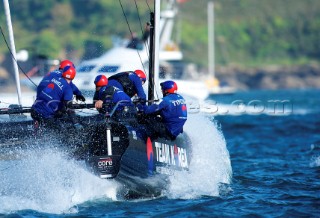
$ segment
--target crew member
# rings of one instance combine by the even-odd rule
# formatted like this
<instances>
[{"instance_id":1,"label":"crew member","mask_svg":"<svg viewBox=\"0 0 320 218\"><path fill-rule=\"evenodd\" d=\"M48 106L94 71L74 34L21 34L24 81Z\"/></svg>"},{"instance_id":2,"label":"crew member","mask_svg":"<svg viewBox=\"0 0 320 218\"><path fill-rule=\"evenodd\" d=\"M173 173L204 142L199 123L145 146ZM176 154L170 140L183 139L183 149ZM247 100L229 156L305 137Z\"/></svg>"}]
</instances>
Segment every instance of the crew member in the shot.
<instances>
[{"instance_id":1,"label":"crew member","mask_svg":"<svg viewBox=\"0 0 320 218\"><path fill-rule=\"evenodd\" d=\"M146 81L146 74L141 70L134 70L136 71L122 72L114 75L110 77L109 78L109 85L116 87L123 91L131 98L136 95L143 104L145 104L146 100L146 95L144 91L142 86Z\"/></svg>"},{"instance_id":2,"label":"crew member","mask_svg":"<svg viewBox=\"0 0 320 218\"><path fill-rule=\"evenodd\" d=\"M37 94L41 92L47 85L49 82L50 84L51 79L57 77L61 77L62 75L62 70L66 67L68 66L73 68L75 69L74 63L69 60L62 60L60 64L59 69L56 70L48 73L46 74L40 83L37 88ZM86 100L82 93L81 92L74 83L73 84L71 80L70 85L72 87L73 95L75 95L77 101L82 101L84 102Z\"/></svg>"},{"instance_id":3,"label":"crew member","mask_svg":"<svg viewBox=\"0 0 320 218\"><path fill-rule=\"evenodd\" d=\"M117 103L120 102L117 108L118 111L122 110L124 106L132 106L131 98L124 92L118 88L109 84L108 85L108 80L106 76L102 75L98 75L95 79L94 82L96 87L96 91L94 95L93 100L96 109L101 113L110 112Z\"/></svg>"},{"instance_id":4,"label":"crew member","mask_svg":"<svg viewBox=\"0 0 320 218\"><path fill-rule=\"evenodd\" d=\"M31 115L33 119L44 125L58 129L63 131L64 125L59 124L59 119L68 112L67 109L68 104L72 103L73 93L72 88L70 84L74 78L76 74L75 67L67 66L62 69L61 73L61 77L55 76L49 77L41 81L38 87L45 87L41 90L38 90L35 102L32 106ZM76 129L80 129L83 127L77 122L73 113L68 113L68 119L74 126Z\"/></svg>"},{"instance_id":5,"label":"crew member","mask_svg":"<svg viewBox=\"0 0 320 218\"><path fill-rule=\"evenodd\" d=\"M152 140L158 137L168 138L169 139L174 140L179 134L183 132L183 127L187 119L187 109L185 99L181 95L177 94L177 84L171 80L160 83L163 96L163 98L160 104L153 104L149 106L144 106L144 112L147 116L147 121L148 127L147 131L151 130L150 134Z\"/></svg>"},{"instance_id":6,"label":"crew member","mask_svg":"<svg viewBox=\"0 0 320 218\"><path fill-rule=\"evenodd\" d=\"M143 49L143 45L147 40L149 38L150 32L150 23L147 23L145 27L145 29L141 38L140 39L137 35L137 33L133 32L131 36L131 40L130 41L126 47L128 48L141 50Z\"/></svg>"}]
</instances>

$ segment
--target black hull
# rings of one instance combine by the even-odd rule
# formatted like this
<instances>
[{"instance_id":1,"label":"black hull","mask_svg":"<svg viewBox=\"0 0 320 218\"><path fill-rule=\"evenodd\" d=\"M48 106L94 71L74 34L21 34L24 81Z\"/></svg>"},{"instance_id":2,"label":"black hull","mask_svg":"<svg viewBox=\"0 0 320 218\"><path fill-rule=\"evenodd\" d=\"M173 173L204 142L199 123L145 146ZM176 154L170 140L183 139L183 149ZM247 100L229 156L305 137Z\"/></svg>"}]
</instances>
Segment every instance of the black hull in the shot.
<instances>
[{"instance_id":1,"label":"black hull","mask_svg":"<svg viewBox=\"0 0 320 218\"><path fill-rule=\"evenodd\" d=\"M127 121L115 121L103 122L96 126L95 134L92 138L93 142L90 147L96 149L90 151L87 157L87 161L93 172L101 178L113 178L122 183L128 190L131 196L150 197L159 196L168 186L168 177L174 170L188 170L191 157L191 142L186 134L180 134L175 141L159 138L153 141L146 134L146 126L137 123L136 119L130 119ZM106 133L109 128L111 132L112 155L108 154Z\"/></svg>"},{"instance_id":2,"label":"black hull","mask_svg":"<svg viewBox=\"0 0 320 218\"><path fill-rule=\"evenodd\" d=\"M90 170L99 177L105 179L114 179L120 182L126 190L127 197L153 197L161 195L161 192L168 187L168 177L174 170L188 170L191 157L191 144L186 134L181 134L173 141L161 138L151 141L146 134L146 125L138 123L137 118L126 115L117 119L105 118L101 115L83 116L78 117L84 128L80 133L71 127L67 127L68 131L58 132L54 130L41 129L34 127L34 122L28 117L11 118L4 122L0 122L0 127L2 130L0 134L1 139L0 148L18 146L24 147L26 141L31 140L33 142L42 141L44 137L52 137L52 131L60 136L63 144L67 146L72 157L78 159L85 160Z\"/></svg>"}]
</instances>

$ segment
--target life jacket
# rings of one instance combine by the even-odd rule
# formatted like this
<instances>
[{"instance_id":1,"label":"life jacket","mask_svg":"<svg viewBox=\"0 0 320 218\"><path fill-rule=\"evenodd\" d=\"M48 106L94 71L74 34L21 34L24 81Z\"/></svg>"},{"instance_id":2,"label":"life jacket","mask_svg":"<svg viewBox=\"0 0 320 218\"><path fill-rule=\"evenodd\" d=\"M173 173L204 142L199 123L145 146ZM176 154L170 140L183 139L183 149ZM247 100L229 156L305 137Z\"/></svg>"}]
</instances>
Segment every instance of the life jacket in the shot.
<instances>
[{"instance_id":1,"label":"life jacket","mask_svg":"<svg viewBox=\"0 0 320 218\"><path fill-rule=\"evenodd\" d=\"M134 96L137 92L133 82L130 80L129 75L129 74L133 72L122 72L124 73L119 73L112 76L107 79L110 80L116 80L122 85L123 89L123 90L130 98Z\"/></svg>"},{"instance_id":2,"label":"life jacket","mask_svg":"<svg viewBox=\"0 0 320 218\"><path fill-rule=\"evenodd\" d=\"M103 114L112 109L112 102L111 104L114 95L117 91L117 88L113 86L105 86L100 89L100 90L95 92L94 95L93 100L94 102L100 100L102 100L104 104L107 98L109 100L109 104L108 105L104 105L104 107L100 109L98 109L99 113L101 113Z\"/></svg>"},{"instance_id":3,"label":"life jacket","mask_svg":"<svg viewBox=\"0 0 320 218\"><path fill-rule=\"evenodd\" d=\"M112 86L104 86L106 87L102 87L102 89L98 91L95 92L93 99L94 101L101 100L104 102L107 98L109 99L113 99L113 97L117 90L117 88Z\"/></svg>"}]
</instances>

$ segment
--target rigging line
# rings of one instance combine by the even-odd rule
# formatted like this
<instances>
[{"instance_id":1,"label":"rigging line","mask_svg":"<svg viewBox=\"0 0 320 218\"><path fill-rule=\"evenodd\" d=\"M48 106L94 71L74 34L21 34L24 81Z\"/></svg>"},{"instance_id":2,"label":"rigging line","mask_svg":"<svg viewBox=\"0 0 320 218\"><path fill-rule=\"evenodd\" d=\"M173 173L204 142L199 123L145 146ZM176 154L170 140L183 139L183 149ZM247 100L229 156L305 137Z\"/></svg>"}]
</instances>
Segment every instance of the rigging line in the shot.
<instances>
[{"instance_id":1,"label":"rigging line","mask_svg":"<svg viewBox=\"0 0 320 218\"><path fill-rule=\"evenodd\" d=\"M18 62L15 58L9 46L4 34L2 27L0 25L1 32L6 45L12 57L17 64L20 70L29 80L33 85L35 85L36 88L37 86L31 79L24 71L21 67Z\"/></svg>"},{"instance_id":2,"label":"rigging line","mask_svg":"<svg viewBox=\"0 0 320 218\"><path fill-rule=\"evenodd\" d=\"M142 28L142 24L140 15L138 7L136 0L134 0L135 2L135 4L139 20L140 26L140 28L143 35L144 33L144 32ZM148 59L150 62L149 51L148 53L149 49L149 46L147 42L144 42L146 49L147 47L147 53ZM155 93L157 98L159 99L159 95L157 90L156 88ZM149 9L150 14L151 12L151 10L149 5L147 1L146 2L146 3ZM150 85L148 86L153 85L153 87L157 87L157 84L153 83L155 84L148 84ZM150 36L149 37L150 39Z\"/></svg>"},{"instance_id":3,"label":"rigging line","mask_svg":"<svg viewBox=\"0 0 320 218\"><path fill-rule=\"evenodd\" d=\"M146 0L146 5L148 6L149 10L150 13L151 11L151 9L148 3L148 0Z\"/></svg>"},{"instance_id":4,"label":"rigging line","mask_svg":"<svg viewBox=\"0 0 320 218\"><path fill-rule=\"evenodd\" d=\"M122 4L121 0L119 0L120 5L124 16L129 30L131 35L132 37L133 35L132 31L131 29L126 15ZM138 55L141 63L144 70L145 73L145 68L143 63L142 60L142 59L138 50L136 49Z\"/></svg>"},{"instance_id":5,"label":"rigging line","mask_svg":"<svg viewBox=\"0 0 320 218\"><path fill-rule=\"evenodd\" d=\"M140 21L139 11L137 5L136 0L135 1L137 10L140 22L140 27L142 30L141 19ZM148 6L149 12L150 14L152 11L148 2L148 0L146 0L146 5ZM159 95L157 89L155 89L155 93L157 98L159 99ZM149 88L151 85L154 87L157 87L157 84L154 83L154 84L148 84ZM149 52L148 53L147 51L148 58L149 60L150 62L150 59ZM148 51L149 51L149 46L146 45L146 46L148 49ZM150 41L150 35L149 37L149 43ZM149 25L151 25L150 22ZM154 28L153 26L152 28ZM153 82L155 82L154 80Z\"/></svg>"},{"instance_id":6,"label":"rigging line","mask_svg":"<svg viewBox=\"0 0 320 218\"><path fill-rule=\"evenodd\" d=\"M142 24L140 16L139 11L136 0L134 0L135 2L137 12L139 20L140 26L140 28L143 35ZM149 48L149 47L145 41L144 43L147 49L146 50L147 56L150 63ZM155 87L155 84L148 84L149 88L151 86ZM147 6L149 7L149 12L150 10L150 8L147 2ZM148 38L150 39L150 34ZM150 76L150 73L149 74Z\"/></svg>"},{"instance_id":7,"label":"rigging line","mask_svg":"<svg viewBox=\"0 0 320 218\"><path fill-rule=\"evenodd\" d=\"M142 35L144 35L145 31L143 31L141 19L138 7L136 0L134 0L135 2L135 4L138 16L140 27ZM145 41L144 40L144 44L147 49L147 51L148 51L149 51L149 47L147 42ZM149 60L149 56L148 52L147 53L148 58Z\"/></svg>"}]
</instances>

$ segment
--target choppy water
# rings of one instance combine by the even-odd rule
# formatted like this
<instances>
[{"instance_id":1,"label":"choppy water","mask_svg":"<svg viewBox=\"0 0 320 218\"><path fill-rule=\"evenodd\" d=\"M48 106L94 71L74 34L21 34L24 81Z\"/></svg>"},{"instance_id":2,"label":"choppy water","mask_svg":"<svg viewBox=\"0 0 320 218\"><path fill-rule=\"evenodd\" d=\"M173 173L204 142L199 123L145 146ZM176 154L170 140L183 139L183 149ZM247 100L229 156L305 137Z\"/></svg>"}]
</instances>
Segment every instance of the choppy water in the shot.
<instances>
[{"instance_id":1,"label":"choppy water","mask_svg":"<svg viewBox=\"0 0 320 218\"><path fill-rule=\"evenodd\" d=\"M250 217L254 216L269 217L320 217L320 136L319 132L320 117L319 90L292 90L288 91L261 91L243 92L228 96L214 96L204 103L199 104L197 110L191 110L185 131L191 136L194 149L194 157L191 164L190 172L180 172L170 178L170 188L161 198L130 201L122 200L117 193L117 184L112 181L99 179L87 172L81 163L68 159L62 152L52 149L41 151L36 150L19 154L20 160L0 160L0 215L9 216L16 215L24 217L190 217ZM274 105L275 100L278 104Z\"/></svg>"}]
</instances>

